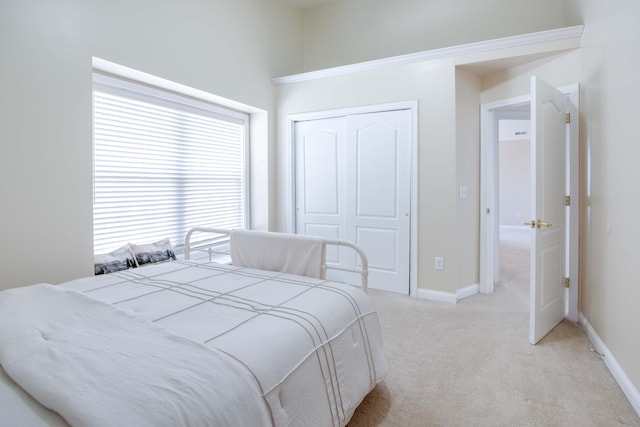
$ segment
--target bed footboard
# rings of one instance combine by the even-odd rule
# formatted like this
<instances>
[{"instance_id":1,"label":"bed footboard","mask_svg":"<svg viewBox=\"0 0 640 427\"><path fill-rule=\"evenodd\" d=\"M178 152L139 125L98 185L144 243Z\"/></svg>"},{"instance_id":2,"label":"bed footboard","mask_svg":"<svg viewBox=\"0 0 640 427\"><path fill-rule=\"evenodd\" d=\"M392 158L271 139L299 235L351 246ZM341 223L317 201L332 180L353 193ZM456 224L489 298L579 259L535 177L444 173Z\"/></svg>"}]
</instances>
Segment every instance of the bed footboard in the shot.
<instances>
[{"instance_id":1,"label":"bed footboard","mask_svg":"<svg viewBox=\"0 0 640 427\"><path fill-rule=\"evenodd\" d=\"M368 292L368 262L367 257L363 250L356 244L346 241L339 240L321 239L325 245L341 246L350 248L358 254L361 262L361 268L346 268L329 265L324 261L321 267L323 271L330 270L334 270L355 273L359 273L361 280L361 288L364 292ZM216 248L215 244L203 246L193 247L191 241L194 233L205 233L217 235L221 237L230 236L231 230L205 227L194 227L188 231L185 239L184 250L184 256L186 260L190 259L192 250L204 251L208 253L210 262L214 255L230 255L229 251Z\"/></svg>"}]
</instances>

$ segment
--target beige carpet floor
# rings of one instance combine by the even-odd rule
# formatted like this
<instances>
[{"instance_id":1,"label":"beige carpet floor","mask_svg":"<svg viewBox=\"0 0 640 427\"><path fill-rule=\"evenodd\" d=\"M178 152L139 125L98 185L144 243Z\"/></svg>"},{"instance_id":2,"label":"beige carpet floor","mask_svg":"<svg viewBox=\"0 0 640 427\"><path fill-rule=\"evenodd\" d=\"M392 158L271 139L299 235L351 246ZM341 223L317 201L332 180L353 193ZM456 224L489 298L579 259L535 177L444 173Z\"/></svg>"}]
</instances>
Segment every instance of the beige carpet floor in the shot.
<instances>
[{"instance_id":1,"label":"beige carpet floor","mask_svg":"<svg viewBox=\"0 0 640 427\"><path fill-rule=\"evenodd\" d=\"M348 426L622 426L640 426L640 419L599 356L593 352L589 341L579 325L565 320L536 346L528 344L529 312L529 267L528 234L519 230L502 230L501 235L501 279L493 295L478 294L463 300L456 305L416 299L396 294L374 291L370 292L381 320L388 370L387 378L369 394L355 412Z\"/></svg>"}]
</instances>

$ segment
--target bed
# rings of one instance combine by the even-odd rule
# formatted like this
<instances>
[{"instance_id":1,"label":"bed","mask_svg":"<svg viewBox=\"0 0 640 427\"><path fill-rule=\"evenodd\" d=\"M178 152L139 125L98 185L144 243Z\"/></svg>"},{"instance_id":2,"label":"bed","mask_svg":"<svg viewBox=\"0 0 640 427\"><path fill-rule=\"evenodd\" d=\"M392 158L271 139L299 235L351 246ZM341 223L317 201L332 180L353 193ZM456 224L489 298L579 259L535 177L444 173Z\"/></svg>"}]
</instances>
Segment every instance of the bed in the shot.
<instances>
[{"instance_id":1,"label":"bed","mask_svg":"<svg viewBox=\"0 0 640 427\"><path fill-rule=\"evenodd\" d=\"M226 233L222 230L197 228L190 232L185 243L185 259L70 281L58 285L40 284L0 292L0 412L6 425L154 425L345 426L362 400L386 375L379 320L366 293L366 256L362 260L362 288L325 280L326 264L324 257L327 245L340 245L361 252L357 246L343 242L301 238L277 233L257 234L257 240L251 231L231 237L232 264L192 259L192 233ZM309 251L299 248L321 248L307 263L313 264L310 275L292 274ZM248 249L246 244L253 242L258 250ZM256 268L266 258L269 265ZM274 257L274 253L285 253L286 257ZM209 257L217 254L207 248Z\"/></svg>"}]
</instances>

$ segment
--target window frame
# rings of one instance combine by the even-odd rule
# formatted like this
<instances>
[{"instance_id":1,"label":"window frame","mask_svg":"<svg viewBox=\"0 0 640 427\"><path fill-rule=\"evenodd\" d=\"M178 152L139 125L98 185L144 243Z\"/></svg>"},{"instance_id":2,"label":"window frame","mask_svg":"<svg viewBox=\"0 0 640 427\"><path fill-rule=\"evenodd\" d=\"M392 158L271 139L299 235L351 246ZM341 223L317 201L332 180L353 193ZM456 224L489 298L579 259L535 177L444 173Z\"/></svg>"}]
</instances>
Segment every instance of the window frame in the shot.
<instances>
[{"instance_id":1,"label":"window frame","mask_svg":"<svg viewBox=\"0 0 640 427\"><path fill-rule=\"evenodd\" d=\"M99 69L94 67L92 77L92 183L93 189L92 196L94 206L96 199L96 160L95 145L96 141L94 128L95 106L93 98L96 90L98 90L119 96L123 96L139 100L148 101L151 97L156 105L174 108L178 104L187 112L205 111L209 114L241 122L243 127L242 196L242 223L244 228L251 229L251 171L250 144L251 136L250 132L251 116L249 112L241 111L223 106L206 99L195 96L186 92L201 92L194 89L176 84L175 85L187 89L184 92L154 85L142 79L135 79ZM184 235L183 240L178 242L171 242L181 255L184 244ZM144 244L153 242L121 242L121 246L128 243ZM202 224L202 226L209 226L216 227L216 224ZM93 244L95 254L95 229L94 231ZM202 93L210 96L215 98L215 95ZM91 213L93 218L95 213ZM116 245L111 249L116 249Z\"/></svg>"}]
</instances>

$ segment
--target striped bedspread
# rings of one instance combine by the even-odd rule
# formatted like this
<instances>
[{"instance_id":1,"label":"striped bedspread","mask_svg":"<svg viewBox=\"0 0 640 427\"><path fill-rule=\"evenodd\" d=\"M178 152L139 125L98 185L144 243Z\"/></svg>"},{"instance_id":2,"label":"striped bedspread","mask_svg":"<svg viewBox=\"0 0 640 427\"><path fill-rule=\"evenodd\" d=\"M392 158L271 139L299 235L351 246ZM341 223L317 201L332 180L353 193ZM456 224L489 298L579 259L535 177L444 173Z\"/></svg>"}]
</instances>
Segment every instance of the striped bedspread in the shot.
<instances>
[{"instance_id":1,"label":"striped bedspread","mask_svg":"<svg viewBox=\"0 0 640 427\"><path fill-rule=\"evenodd\" d=\"M78 291L162 326L170 332L190 339L227 355L244 366L257 383L274 425L339 426L347 423L356 407L385 375L387 366L383 356L379 321L367 295L355 287L311 278L211 263L201 264L188 261L176 261L157 265L62 283L61 287Z\"/></svg>"},{"instance_id":2,"label":"striped bedspread","mask_svg":"<svg viewBox=\"0 0 640 427\"><path fill-rule=\"evenodd\" d=\"M0 362L4 370L27 392L43 405L54 410L73 426L109 427L114 425L143 427L248 425L255 426L270 426L272 422L255 380L246 369L231 357L190 340L168 332L159 325L140 319L110 305L71 290L48 284L40 284L0 292ZM7 418L12 419L14 408L3 408L0 425L31 425L25 421L7 422Z\"/></svg>"}]
</instances>

